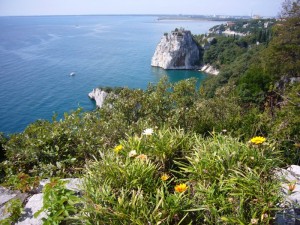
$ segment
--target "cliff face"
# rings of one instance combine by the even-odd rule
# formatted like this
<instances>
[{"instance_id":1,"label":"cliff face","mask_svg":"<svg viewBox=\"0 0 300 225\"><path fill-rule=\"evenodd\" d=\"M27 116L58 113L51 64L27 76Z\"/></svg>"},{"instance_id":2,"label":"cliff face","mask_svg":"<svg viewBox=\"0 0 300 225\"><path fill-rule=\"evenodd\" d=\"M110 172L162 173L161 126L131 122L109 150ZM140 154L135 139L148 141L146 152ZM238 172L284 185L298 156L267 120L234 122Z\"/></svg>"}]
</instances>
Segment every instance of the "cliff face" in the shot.
<instances>
[{"instance_id":1,"label":"cliff face","mask_svg":"<svg viewBox=\"0 0 300 225\"><path fill-rule=\"evenodd\" d=\"M199 49L195 41L193 40L191 32L182 29L178 30L177 29L169 34L165 34L162 38L156 49L151 62L151 66L161 67L165 69L195 69L199 67L200 56L199 55Z\"/></svg>"},{"instance_id":2,"label":"cliff face","mask_svg":"<svg viewBox=\"0 0 300 225\"><path fill-rule=\"evenodd\" d=\"M104 101L108 94L108 93L105 92L98 88L94 89L92 89L94 90L87 95L90 97L90 98L95 100L96 101L96 105L99 109L100 108L103 106Z\"/></svg>"}]
</instances>

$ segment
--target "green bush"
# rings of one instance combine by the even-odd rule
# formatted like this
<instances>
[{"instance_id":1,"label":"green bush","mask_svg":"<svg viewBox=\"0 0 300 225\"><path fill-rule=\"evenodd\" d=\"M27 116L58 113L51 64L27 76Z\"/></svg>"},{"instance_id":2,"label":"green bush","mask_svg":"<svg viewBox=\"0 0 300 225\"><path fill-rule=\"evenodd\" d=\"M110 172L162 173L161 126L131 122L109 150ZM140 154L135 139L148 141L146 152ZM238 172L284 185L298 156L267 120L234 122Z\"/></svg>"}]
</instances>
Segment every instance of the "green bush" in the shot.
<instances>
[{"instance_id":1,"label":"green bush","mask_svg":"<svg viewBox=\"0 0 300 225\"><path fill-rule=\"evenodd\" d=\"M89 163L84 178L84 198L83 223L88 224L205 224L249 224L252 219L256 219L262 224L270 224L276 212L275 205L280 201L279 184L271 172L281 164L280 152L276 151L271 142L265 142L261 144L242 143L237 140L221 134L206 138L193 134L185 133L181 130L174 130L165 128L149 130L143 134L130 135L114 148L109 149L101 154L101 159Z\"/></svg>"},{"instance_id":2,"label":"green bush","mask_svg":"<svg viewBox=\"0 0 300 225\"><path fill-rule=\"evenodd\" d=\"M78 196L76 196L74 191L69 190L65 188L66 181L61 180L58 178L52 178L49 183L47 183L43 189L43 207L33 215L36 217L42 212L46 212L46 218L42 218L44 225L62 224L81 224L77 214L79 213L80 199Z\"/></svg>"},{"instance_id":3,"label":"green bush","mask_svg":"<svg viewBox=\"0 0 300 225\"><path fill-rule=\"evenodd\" d=\"M244 75L240 77L239 82L237 89L239 95L244 102L253 102L259 104L260 104L265 100L266 94L269 89L271 82L271 77L267 74L265 74L261 68L250 68Z\"/></svg>"}]
</instances>

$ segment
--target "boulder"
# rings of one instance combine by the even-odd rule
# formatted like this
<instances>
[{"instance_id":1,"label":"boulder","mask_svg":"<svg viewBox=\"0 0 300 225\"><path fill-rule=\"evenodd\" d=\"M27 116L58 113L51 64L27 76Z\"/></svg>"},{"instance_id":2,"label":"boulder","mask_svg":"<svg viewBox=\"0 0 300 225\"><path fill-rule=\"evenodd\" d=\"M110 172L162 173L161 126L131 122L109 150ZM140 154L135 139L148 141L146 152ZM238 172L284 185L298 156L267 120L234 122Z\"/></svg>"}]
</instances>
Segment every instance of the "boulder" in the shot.
<instances>
[{"instance_id":1,"label":"boulder","mask_svg":"<svg viewBox=\"0 0 300 225\"><path fill-rule=\"evenodd\" d=\"M281 180L281 191L283 196L283 200L281 204L280 203L280 208L282 208L281 212L277 213L276 220L276 224L281 225L296 225L300 224L300 166L295 165L291 165L286 169L279 169L276 173L277 177ZM289 191L289 187L294 184L294 189L295 190Z\"/></svg>"},{"instance_id":2,"label":"boulder","mask_svg":"<svg viewBox=\"0 0 300 225\"><path fill-rule=\"evenodd\" d=\"M2 220L10 216L5 210L6 204L11 200L17 198L23 202L27 202L24 208L21 216L15 224L18 225L42 225L43 223L42 218L46 218L47 214L44 212L40 213L38 217L34 218L35 213L42 208L43 204L43 195L42 190L45 185L50 182L50 179L45 179L40 181L39 188L35 191L38 193L33 195L28 198L28 194L21 193L20 191L14 191L7 189L3 187L0 187L0 225ZM77 193L80 193L82 184L82 179L76 178L61 179L69 182L65 185L67 189L71 190Z\"/></svg>"},{"instance_id":3,"label":"boulder","mask_svg":"<svg viewBox=\"0 0 300 225\"><path fill-rule=\"evenodd\" d=\"M17 225L29 225L27 224L34 225L42 225L43 223L42 218L46 217L47 216L45 212L40 213L38 217L36 219L34 216L35 213L42 208L43 204L43 194L41 193L33 195L29 198L27 204L25 205L24 212L23 212L21 217L16 224Z\"/></svg>"},{"instance_id":4,"label":"boulder","mask_svg":"<svg viewBox=\"0 0 300 225\"><path fill-rule=\"evenodd\" d=\"M194 40L190 31L182 29L176 29L169 34L166 33L161 39L160 42L157 46L154 54L151 61L151 66L160 67L164 69L195 69L199 68L200 60L200 52L198 46Z\"/></svg>"},{"instance_id":5,"label":"boulder","mask_svg":"<svg viewBox=\"0 0 300 225\"><path fill-rule=\"evenodd\" d=\"M94 88L96 89L92 89L94 90L87 95L90 97L90 98L95 100L96 102L96 106L100 108L103 106L105 98L107 97L108 93L98 88Z\"/></svg>"},{"instance_id":6,"label":"boulder","mask_svg":"<svg viewBox=\"0 0 300 225\"><path fill-rule=\"evenodd\" d=\"M218 70L212 66L208 64L204 65L200 70L202 72L207 73L213 75L217 75L219 74L219 70Z\"/></svg>"},{"instance_id":7,"label":"boulder","mask_svg":"<svg viewBox=\"0 0 300 225\"><path fill-rule=\"evenodd\" d=\"M21 191L16 191L10 190L6 188L0 186L0 221L10 216L10 215L11 214L7 213L6 208L8 205L10 200L17 199L21 200L21 202L24 202L28 195L24 193L19 192Z\"/></svg>"}]
</instances>

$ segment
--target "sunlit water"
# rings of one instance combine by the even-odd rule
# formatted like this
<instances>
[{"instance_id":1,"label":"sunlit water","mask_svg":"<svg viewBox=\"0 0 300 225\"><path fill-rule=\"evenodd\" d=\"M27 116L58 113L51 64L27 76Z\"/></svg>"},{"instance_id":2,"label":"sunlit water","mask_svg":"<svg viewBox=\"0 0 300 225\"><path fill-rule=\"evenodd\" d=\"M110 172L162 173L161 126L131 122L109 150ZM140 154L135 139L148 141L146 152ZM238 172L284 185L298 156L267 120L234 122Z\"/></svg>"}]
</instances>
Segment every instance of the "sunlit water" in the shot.
<instances>
[{"instance_id":1,"label":"sunlit water","mask_svg":"<svg viewBox=\"0 0 300 225\"><path fill-rule=\"evenodd\" d=\"M155 83L166 74L172 82L191 77L197 77L200 82L207 76L197 71L168 71L150 66L151 58L160 39L164 33L172 30L177 27L182 27L191 30L194 35L207 32L209 28L219 23L208 21L160 21L154 16L50 16L48 17L0 17L0 132L10 133L23 131L28 124L39 119L50 119L55 112L61 117L65 113L82 106L85 110L91 110L95 108L95 103L88 98L87 94L94 88L98 86L126 86L132 88L146 88L149 82ZM71 72L75 72L76 76L70 76Z\"/></svg>"}]
</instances>

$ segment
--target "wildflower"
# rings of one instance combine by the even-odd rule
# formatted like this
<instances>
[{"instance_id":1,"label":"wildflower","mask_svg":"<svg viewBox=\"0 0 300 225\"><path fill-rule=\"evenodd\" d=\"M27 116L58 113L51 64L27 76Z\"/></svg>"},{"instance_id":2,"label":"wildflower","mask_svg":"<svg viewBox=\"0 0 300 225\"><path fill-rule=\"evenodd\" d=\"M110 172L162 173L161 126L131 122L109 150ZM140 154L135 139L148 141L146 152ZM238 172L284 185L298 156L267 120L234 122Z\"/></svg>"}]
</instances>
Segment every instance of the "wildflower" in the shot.
<instances>
[{"instance_id":1,"label":"wildflower","mask_svg":"<svg viewBox=\"0 0 300 225\"><path fill-rule=\"evenodd\" d=\"M293 182L289 184L288 187L288 193L291 194L292 194L292 193L295 189L296 188L296 184L297 183Z\"/></svg>"},{"instance_id":2,"label":"wildflower","mask_svg":"<svg viewBox=\"0 0 300 225\"><path fill-rule=\"evenodd\" d=\"M117 153L123 149L123 146L121 145L119 145L115 147L114 150L116 153Z\"/></svg>"},{"instance_id":3,"label":"wildflower","mask_svg":"<svg viewBox=\"0 0 300 225\"><path fill-rule=\"evenodd\" d=\"M253 137L250 141L252 144L256 144L257 145L261 144L266 141L266 138L259 136L255 136L257 137Z\"/></svg>"},{"instance_id":4,"label":"wildflower","mask_svg":"<svg viewBox=\"0 0 300 225\"><path fill-rule=\"evenodd\" d=\"M228 197L228 202L233 203L234 202L234 198L230 197L229 199Z\"/></svg>"},{"instance_id":5,"label":"wildflower","mask_svg":"<svg viewBox=\"0 0 300 225\"><path fill-rule=\"evenodd\" d=\"M143 135L149 136L153 134L153 129L152 128L148 128L146 129L142 132L142 136Z\"/></svg>"},{"instance_id":6,"label":"wildflower","mask_svg":"<svg viewBox=\"0 0 300 225\"><path fill-rule=\"evenodd\" d=\"M164 173L161 177L161 180L164 181L168 180L170 176L168 174Z\"/></svg>"},{"instance_id":7,"label":"wildflower","mask_svg":"<svg viewBox=\"0 0 300 225\"><path fill-rule=\"evenodd\" d=\"M142 160L142 161L146 161L147 159L147 155L143 154L138 155L136 158Z\"/></svg>"},{"instance_id":8,"label":"wildflower","mask_svg":"<svg viewBox=\"0 0 300 225\"><path fill-rule=\"evenodd\" d=\"M188 188L186 184L178 184L180 185L176 185L174 189L175 189L175 192L179 192L180 193L185 192Z\"/></svg>"},{"instance_id":9,"label":"wildflower","mask_svg":"<svg viewBox=\"0 0 300 225\"><path fill-rule=\"evenodd\" d=\"M262 221L268 218L270 216L266 213L265 213L261 215L261 219Z\"/></svg>"},{"instance_id":10,"label":"wildflower","mask_svg":"<svg viewBox=\"0 0 300 225\"><path fill-rule=\"evenodd\" d=\"M136 150L131 150L128 155L129 155L130 158L135 157L137 154Z\"/></svg>"},{"instance_id":11,"label":"wildflower","mask_svg":"<svg viewBox=\"0 0 300 225\"><path fill-rule=\"evenodd\" d=\"M251 220L251 224L258 224L258 221L260 221L256 218L252 218Z\"/></svg>"}]
</instances>

